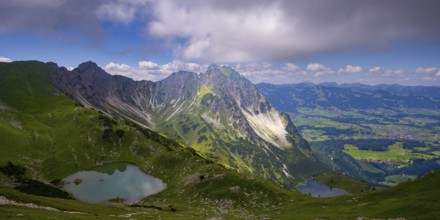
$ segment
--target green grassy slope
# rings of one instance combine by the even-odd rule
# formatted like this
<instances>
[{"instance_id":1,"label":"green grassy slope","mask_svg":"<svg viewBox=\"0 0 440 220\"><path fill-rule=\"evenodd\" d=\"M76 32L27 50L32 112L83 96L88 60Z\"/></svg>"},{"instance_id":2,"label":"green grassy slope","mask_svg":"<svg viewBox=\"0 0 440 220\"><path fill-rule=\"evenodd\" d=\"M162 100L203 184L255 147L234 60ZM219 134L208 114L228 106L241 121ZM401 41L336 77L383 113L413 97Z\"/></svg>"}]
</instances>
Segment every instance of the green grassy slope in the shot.
<instances>
[{"instance_id":1,"label":"green grassy slope","mask_svg":"<svg viewBox=\"0 0 440 220\"><path fill-rule=\"evenodd\" d=\"M45 65L38 62L16 62L8 64L0 63L0 165L4 166L9 161L27 168L27 177L46 182L63 178L77 171L91 168L101 164L123 161L138 165L144 172L161 179L167 184L167 189L155 195L146 198L139 203L145 208L119 205L109 205L85 203L79 201L31 195L19 192L12 188L17 183L0 173L0 196L22 203L30 203L55 208L62 211L53 211L9 205L0 205L0 218L43 219L50 217L62 219L102 219L125 218L166 219L206 219L212 217L221 217L225 219L257 219L267 217L273 219L353 219L359 216L366 216L370 218L398 218L396 217L434 219L439 218L440 202L440 190L437 186L440 181L440 172L433 173L424 178L382 191L325 199L310 198L295 191L288 191L252 175L235 172L204 159L173 141L153 132L126 124L123 120L106 116L80 106L65 96L52 89L45 73ZM117 134L118 129L124 131L124 136L120 139ZM161 207L161 211L147 206L149 206ZM176 209L174 213L170 206Z\"/></svg>"},{"instance_id":2,"label":"green grassy slope","mask_svg":"<svg viewBox=\"0 0 440 220\"><path fill-rule=\"evenodd\" d=\"M403 183L395 187L384 190L332 198L308 199L306 200L294 201L282 209L278 218L283 219L355 219L358 217L367 217L364 219L395 219L399 218L410 219L440 219L440 191L438 187L440 180L440 171L435 171L419 179L412 182Z\"/></svg>"},{"instance_id":3,"label":"green grassy slope","mask_svg":"<svg viewBox=\"0 0 440 220\"><path fill-rule=\"evenodd\" d=\"M238 173L204 159L187 149L182 148L178 143L148 130L128 125L122 120L103 115L90 109L84 108L52 88L45 72L45 64L38 62L15 62L8 64L0 64L0 152L0 165L4 165L9 161L27 168L26 177L45 182L63 178L77 171L89 169L98 165L120 161L129 162L138 165L144 172L161 179L168 185L167 189L160 193L144 200L139 204L159 206L167 210L170 204L177 209L180 214L187 212L192 214L215 215L223 211L222 216L247 215L259 214L263 209L278 203L284 196L284 191L258 178ZM81 210L88 213L107 213L112 209L107 206L98 205L94 208L86 208L87 204L76 201L68 201L57 199L50 199L33 196L25 196L10 188L17 184L4 175L0 175L0 195L4 195L9 199L25 202L32 201L38 204L46 204L62 210ZM121 139L117 134L118 130L125 131ZM235 196L230 195L231 188L237 192ZM125 209L121 207L121 213L128 213ZM148 208L146 212L157 212ZM256 208L255 212L247 208ZM200 180L202 174L205 178Z\"/></svg>"}]
</instances>

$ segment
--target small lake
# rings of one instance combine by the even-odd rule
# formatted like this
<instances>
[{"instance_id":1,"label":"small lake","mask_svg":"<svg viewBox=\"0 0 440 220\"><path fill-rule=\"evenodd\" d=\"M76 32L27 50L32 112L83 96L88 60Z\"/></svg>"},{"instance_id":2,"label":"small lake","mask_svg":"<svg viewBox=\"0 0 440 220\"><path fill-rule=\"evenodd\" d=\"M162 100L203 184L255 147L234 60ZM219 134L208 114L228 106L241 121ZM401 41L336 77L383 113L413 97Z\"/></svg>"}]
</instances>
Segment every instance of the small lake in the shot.
<instances>
[{"instance_id":1,"label":"small lake","mask_svg":"<svg viewBox=\"0 0 440 220\"><path fill-rule=\"evenodd\" d=\"M87 202L104 203L109 203L109 199L121 198L125 204L132 204L137 202L150 195L160 192L166 188L166 184L159 179L143 173L138 167L130 164L122 163L115 163L98 167L88 171L80 171L62 180L66 183L63 188L79 200Z\"/></svg>"},{"instance_id":2,"label":"small lake","mask_svg":"<svg viewBox=\"0 0 440 220\"><path fill-rule=\"evenodd\" d=\"M348 192L342 189L330 187L326 185L322 184L318 181L313 179L308 179L306 182L296 187L298 190L305 194L307 194L313 197L333 197L341 195L345 195L349 194Z\"/></svg>"}]
</instances>

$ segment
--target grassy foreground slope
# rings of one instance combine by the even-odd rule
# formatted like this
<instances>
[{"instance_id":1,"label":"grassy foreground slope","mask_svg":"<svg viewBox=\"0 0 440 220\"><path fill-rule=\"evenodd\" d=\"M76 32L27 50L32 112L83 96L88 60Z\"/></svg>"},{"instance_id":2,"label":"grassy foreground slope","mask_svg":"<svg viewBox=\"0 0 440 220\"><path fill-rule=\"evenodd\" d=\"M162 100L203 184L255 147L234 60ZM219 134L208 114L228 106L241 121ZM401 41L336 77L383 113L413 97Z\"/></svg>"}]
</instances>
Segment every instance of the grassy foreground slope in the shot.
<instances>
[{"instance_id":1,"label":"grassy foreground slope","mask_svg":"<svg viewBox=\"0 0 440 220\"><path fill-rule=\"evenodd\" d=\"M77 171L89 169L98 165L120 161L129 162L138 165L144 172L161 179L167 184L167 189L157 195L147 198L140 204L160 207L164 210L170 210L169 205L177 209L177 214L187 212L203 213L204 217L222 212L222 216L235 215L251 215L280 202L283 197L283 190L253 176L249 177L224 168L200 157L190 150L182 148L178 143L148 130L127 125L123 120L100 114L93 110L82 107L64 95L59 93L52 88L47 77L45 64L38 62L16 62L8 64L0 63L0 152L0 165L4 166L9 161L26 168L26 177L48 183L54 180L63 178ZM11 189L17 183L4 175L0 175L0 194L16 201L33 202L60 209L105 214L120 210L124 214L131 208L114 208L107 206L83 204L76 201L62 201L32 196L26 196ZM158 212L154 209L145 209L145 212ZM230 194L231 188L237 192L235 196ZM3 209L2 214L8 213ZM240 209L240 213L233 212ZM42 212L34 210L30 212Z\"/></svg>"},{"instance_id":2,"label":"grassy foreground slope","mask_svg":"<svg viewBox=\"0 0 440 220\"><path fill-rule=\"evenodd\" d=\"M421 178L411 182L403 183L399 185L385 190L332 198L308 199L307 200L293 201L282 209L280 215L276 216L281 219L355 219L359 217L365 217L362 219L396 219L400 218L407 219L440 219L440 192L439 188L440 180L440 171L434 171Z\"/></svg>"},{"instance_id":3,"label":"grassy foreground slope","mask_svg":"<svg viewBox=\"0 0 440 220\"><path fill-rule=\"evenodd\" d=\"M262 218L281 219L353 219L360 216L385 219L402 217L407 218L438 219L440 207L440 172L436 172L416 181L403 184L387 190L326 199L311 198L294 191L285 190L256 177L236 172L210 162L183 148L177 143L153 132L128 125L122 120L110 117L80 106L64 95L59 93L52 88L45 73L46 66L39 62L16 62L8 64L0 63L0 165L4 166L8 161L27 168L26 177L48 183L53 180L61 179L77 171L88 169L101 164L124 161L138 165L143 171L164 181L167 185L167 189L158 194L146 198L139 203L140 207L84 203L80 201L31 195L20 192L12 188L17 184L13 179L0 173L0 218L45 219L49 217L61 219L103 219L124 218L147 219L207 219L213 217L228 219L258 219ZM44 208L31 208L21 205L31 203ZM17 202L15 205L5 204L5 199ZM335 176L332 181L338 182Z\"/></svg>"}]
</instances>

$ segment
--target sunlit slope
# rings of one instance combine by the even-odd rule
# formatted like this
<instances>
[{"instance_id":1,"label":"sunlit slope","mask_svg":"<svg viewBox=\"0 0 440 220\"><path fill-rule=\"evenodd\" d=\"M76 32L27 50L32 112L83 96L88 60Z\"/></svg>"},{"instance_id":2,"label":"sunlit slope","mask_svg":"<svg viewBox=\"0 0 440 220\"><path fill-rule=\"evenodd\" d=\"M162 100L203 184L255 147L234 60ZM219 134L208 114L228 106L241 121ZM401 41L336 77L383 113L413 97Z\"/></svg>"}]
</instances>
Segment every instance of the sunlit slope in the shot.
<instances>
[{"instance_id":1,"label":"sunlit slope","mask_svg":"<svg viewBox=\"0 0 440 220\"><path fill-rule=\"evenodd\" d=\"M205 157L209 159L242 172L258 175L281 185L290 186L299 181L323 171L323 167L311 152L308 144L299 134L287 115L277 110L256 88L251 82L230 67L214 65L209 66L205 73L198 73L183 71L175 72L163 80L155 82L147 81L135 81L127 77L110 75L92 62L84 62L73 70L69 71L53 63L48 65L50 78L54 86L85 106L118 117L122 118L166 135L178 141L186 147L192 148Z\"/></svg>"},{"instance_id":2,"label":"sunlit slope","mask_svg":"<svg viewBox=\"0 0 440 220\"><path fill-rule=\"evenodd\" d=\"M220 210L229 210L222 216L245 216L264 215L264 209L277 205L288 196L285 191L252 175L245 175L225 168L199 156L192 150L184 148L176 142L151 131L84 107L52 88L46 73L46 65L39 62L16 62L8 64L0 64L0 152L0 165L4 166L9 161L26 168L26 177L48 183L54 180L63 178L75 172L111 162L124 161L138 165L143 171L164 181L168 188L159 194L146 198L140 205L161 207L163 211L158 213L157 209L127 208L112 208L108 206L87 204L76 201L28 195L12 189L17 183L12 179L0 173L0 196L4 196L8 199L24 203L30 202L63 210L85 212L80 216L58 212L49 214L60 217L70 216L92 218L96 215L102 218L109 218L113 215L139 212L144 217L161 215L165 217L169 215L176 217L181 215L206 217L220 214ZM0 216L9 215L13 217L18 213L37 218L43 218L48 214L45 210L11 206L0 206ZM177 214L171 213L170 205L177 209Z\"/></svg>"}]
</instances>

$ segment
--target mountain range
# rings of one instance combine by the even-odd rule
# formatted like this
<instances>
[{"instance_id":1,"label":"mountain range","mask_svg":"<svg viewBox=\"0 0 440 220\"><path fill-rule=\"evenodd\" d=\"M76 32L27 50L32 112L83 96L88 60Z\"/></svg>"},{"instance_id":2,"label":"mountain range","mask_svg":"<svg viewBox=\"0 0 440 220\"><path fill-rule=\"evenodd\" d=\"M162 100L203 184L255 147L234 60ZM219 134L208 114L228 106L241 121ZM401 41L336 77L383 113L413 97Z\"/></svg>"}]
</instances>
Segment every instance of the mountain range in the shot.
<instances>
[{"instance_id":1,"label":"mountain range","mask_svg":"<svg viewBox=\"0 0 440 220\"><path fill-rule=\"evenodd\" d=\"M292 122L279 111L248 81L229 68L213 65L207 72L199 74L184 72L177 73L160 82L134 81L124 77L108 75L94 63L86 62L71 72L53 63L44 63L36 61L20 61L0 64L0 218L16 219L20 218L37 219L57 218L64 219L115 219L126 218L169 219L365 219L413 218L434 219L440 215L438 183L440 179L439 171L432 172L419 179L384 190L377 190L367 184L336 173L314 176L320 181L332 187L345 189L351 194L333 198L312 198L289 187L289 179L297 181L311 175L328 171L316 162L315 156L322 158L305 140L297 137ZM63 178L77 172L88 170L121 161L136 165L144 172L162 180L166 185L166 189L154 195L150 195L133 205L87 203L74 199L63 191ZM242 168L232 169L212 155L203 152L188 144L191 139L184 135L185 126L191 127L186 132L204 133L206 139L226 145L238 132L229 134L228 129L240 127L252 137L238 139L238 144L246 142L257 151L265 151L266 147L279 154L274 162L272 156L253 156L276 168L280 163L311 167L299 167L286 171L293 177L288 177L283 170L266 170L275 174L276 179L255 169L253 173ZM277 113L282 120L287 142L253 127L251 120L256 116L276 117ZM175 100L176 107L163 100L173 100L173 97L192 97L195 101ZM224 122L225 115L245 122L229 125ZM136 104L152 100L157 111L148 110L146 106ZM171 118L163 126L160 122L159 116ZM207 126L207 132L202 132L198 126ZM305 169L296 174L295 169ZM118 101L123 108L116 108ZM235 83L227 78L234 77ZM217 154L225 157L230 154Z\"/></svg>"},{"instance_id":2,"label":"mountain range","mask_svg":"<svg viewBox=\"0 0 440 220\"><path fill-rule=\"evenodd\" d=\"M228 66L210 65L205 73L196 74L192 72L182 71L174 73L165 79L157 82L145 81L137 81L121 76L112 76L92 62L85 62L72 71L59 67L55 64L48 64L50 78L53 86L85 106L128 121L164 134L181 142L184 146L193 148L201 155L225 166L243 172L252 173L281 184L290 185L294 182L319 173L323 170L318 161L312 154L308 144L299 134L287 114L278 111L257 89L251 82Z\"/></svg>"}]
</instances>

